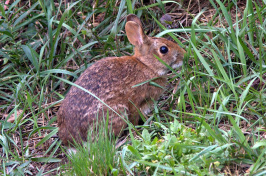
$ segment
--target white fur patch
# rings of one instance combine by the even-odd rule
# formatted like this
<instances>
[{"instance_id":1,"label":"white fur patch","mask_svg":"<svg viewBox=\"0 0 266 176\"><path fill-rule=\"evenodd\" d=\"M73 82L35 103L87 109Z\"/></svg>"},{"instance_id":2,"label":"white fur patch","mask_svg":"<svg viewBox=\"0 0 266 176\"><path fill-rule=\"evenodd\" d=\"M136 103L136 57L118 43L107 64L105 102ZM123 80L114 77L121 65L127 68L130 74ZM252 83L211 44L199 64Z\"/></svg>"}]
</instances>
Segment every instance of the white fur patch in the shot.
<instances>
[{"instance_id":1,"label":"white fur patch","mask_svg":"<svg viewBox=\"0 0 266 176\"><path fill-rule=\"evenodd\" d=\"M183 61L180 61L179 63L171 65L172 68L175 69L181 67L183 65ZM170 70L164 69L166 70L159 70L158 73L160 76L164 75Z\"/></svg>"},{"instance_id":2,"label":"white fur patch","mask_svg":"<svg viewBox=\"0 0 266 176\"><path fill-rule=\"evenodd\" d=\"M145 107L141 109L142 113L144 113L146 115L150 113L151 111L152 110L148 107Z\"/></svg>"},{"instance_id":3,"label":"white fur patch","mask_svg":"<svg viewBox=\"0 0 266 176\"><path fill-rule=\"evenodd\" d=\"M77 151L75 148L71 147L67 149L67 153L70 155L74 155L78 152Z\"/></svg>"},{"instance_id":4,"label":"white fur patch","mask_svg":"<svg viewBox=\"0 0 266 176\"><path fill-rule=\"evenodd\" d=\"M177 64L172 65L172 68L175 69L181 67L183 65L183 61L181 61Z\"/></svg>"},{"instance_id":5,"label":"white fur patch","mask_svg":"<svg viewBox=\"0 0 266 176\"><path fill-rule=\"evenodd\" d=\"M158 73L160 76L165 75L167 72L167 70L159 70Z\"/></svg>"}]
</instances>

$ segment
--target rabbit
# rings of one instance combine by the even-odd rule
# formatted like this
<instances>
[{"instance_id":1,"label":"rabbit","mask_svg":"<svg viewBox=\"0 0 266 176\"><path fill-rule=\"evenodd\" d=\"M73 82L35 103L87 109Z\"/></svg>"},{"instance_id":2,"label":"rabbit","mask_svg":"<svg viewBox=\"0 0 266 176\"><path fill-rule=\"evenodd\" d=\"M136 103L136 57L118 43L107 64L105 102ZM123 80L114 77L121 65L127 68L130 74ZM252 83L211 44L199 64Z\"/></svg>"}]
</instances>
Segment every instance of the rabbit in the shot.
<instances>
[{"instance_id":1,"label":"rabbit","mask_svg":"<svg viewBox=\"0 0 266 176\"><path fill-rule=\"evenodd\" d=\"M145 114L150 113L150 107L153 103L153 100L158 100L164 89L144 82L153 79L152 81L164 88L167 84L167 79L164 75L169 71L166 66L159 61L154 55L156 55L174 69L182 66L185 51L173 42L163 38L150 37L145 35L141 21L136 15L129 14L126 19L125 31L129 41L134 47L134 56L110 57L104 58L95 62L94 64L86 69L77 80L75 84L79 85L95 95L110 107L122 116L127 118L133 125L137 125L139 120L139 114L138 109ZM108 126L116 136L120 134L121 130L127 127L127 123L117 114L115 113L97 99L88 93L75 86L72 86L62 102L57 114L57 118L59 130L58 134L64 146L69 145L74 142L81 143L87 141L88 129L109 111L109 122Z\"/></svg>"}]
</instances>

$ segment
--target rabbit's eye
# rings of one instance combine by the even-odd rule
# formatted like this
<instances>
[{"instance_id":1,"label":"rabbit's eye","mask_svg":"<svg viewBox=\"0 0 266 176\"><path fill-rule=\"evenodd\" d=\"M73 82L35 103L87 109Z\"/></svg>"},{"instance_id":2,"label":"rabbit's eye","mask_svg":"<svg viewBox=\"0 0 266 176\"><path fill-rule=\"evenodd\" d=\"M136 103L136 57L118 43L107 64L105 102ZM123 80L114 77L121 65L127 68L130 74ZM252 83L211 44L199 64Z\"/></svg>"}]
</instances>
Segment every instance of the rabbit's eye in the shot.
<instances>
[{"instance_id":1,"label":"rabbit's eye","mask_svg":"<svg viewBox=\"0 0 266 176\"><path fill-rule=\"evenodd\" d=\"M166 54L168 52L168 48L166 46L162 46L161 48L160 46L160 51L162 54Z\"/></svg>"}]
</instances>

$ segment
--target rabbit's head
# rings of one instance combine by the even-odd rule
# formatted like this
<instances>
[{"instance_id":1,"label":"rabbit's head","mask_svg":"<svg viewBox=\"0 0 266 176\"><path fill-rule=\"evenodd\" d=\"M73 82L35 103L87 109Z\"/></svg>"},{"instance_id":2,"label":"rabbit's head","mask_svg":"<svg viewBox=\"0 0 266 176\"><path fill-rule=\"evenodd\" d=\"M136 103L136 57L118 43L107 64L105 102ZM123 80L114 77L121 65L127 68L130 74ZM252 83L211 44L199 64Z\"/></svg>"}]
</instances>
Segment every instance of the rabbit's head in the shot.
<instances>
[{"instance_id":1,"label":"rabbit's head","mask_svg":"<svg viewBox=\"0 0 266 176\"><path fill-rule=\"evenodd\" d=\"M150 37L146 35L143 30L142 24L139 18L135 15L132 14L127 16L127 22L125 28L127 36L131 44L135 45L135 51L134 56L151 69L159 75L163 75L167 73L168 70L166 66L159 61L154 55L155 55L162 59L166 63L170 66L175 69L182 65L185 51L181 48L175 43L166 39L162 38Z\"/></svg>"}]
</instances>

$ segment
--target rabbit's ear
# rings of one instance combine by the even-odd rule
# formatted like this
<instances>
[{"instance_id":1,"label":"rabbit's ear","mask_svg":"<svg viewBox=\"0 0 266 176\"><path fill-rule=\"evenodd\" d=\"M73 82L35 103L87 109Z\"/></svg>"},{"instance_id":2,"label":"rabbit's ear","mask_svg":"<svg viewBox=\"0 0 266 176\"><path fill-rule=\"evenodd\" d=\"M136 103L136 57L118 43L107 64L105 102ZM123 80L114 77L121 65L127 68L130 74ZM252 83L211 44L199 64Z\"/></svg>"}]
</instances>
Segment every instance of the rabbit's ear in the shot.
<instances>
[{"instance_id":1,"label":"rabbit's ear","mask_svg":"<svg viewBox=\"0 0 266 176\"><path fill-rule=\"evenodd\" d=\"M133 21L128 21L126 24L125 28L128 39L132 45L133 44L135 46L140 47L145 41L147 37L144 33L141 25L138 24L140 23Z\"/></svg>"},{"instance_id":2,"label":"rabbit's ear","mask_svg":"<svg viewBox=\"0 0 266 176\"><path fill-rule=\"evenodd\" d=\"M140 27L143 28L142 25L142 24L140 20L137 16L133 14L129 14L127 17L127 22L132 21L137 23L137 25L138 23Z\"/></svg>"}]
</instances>

